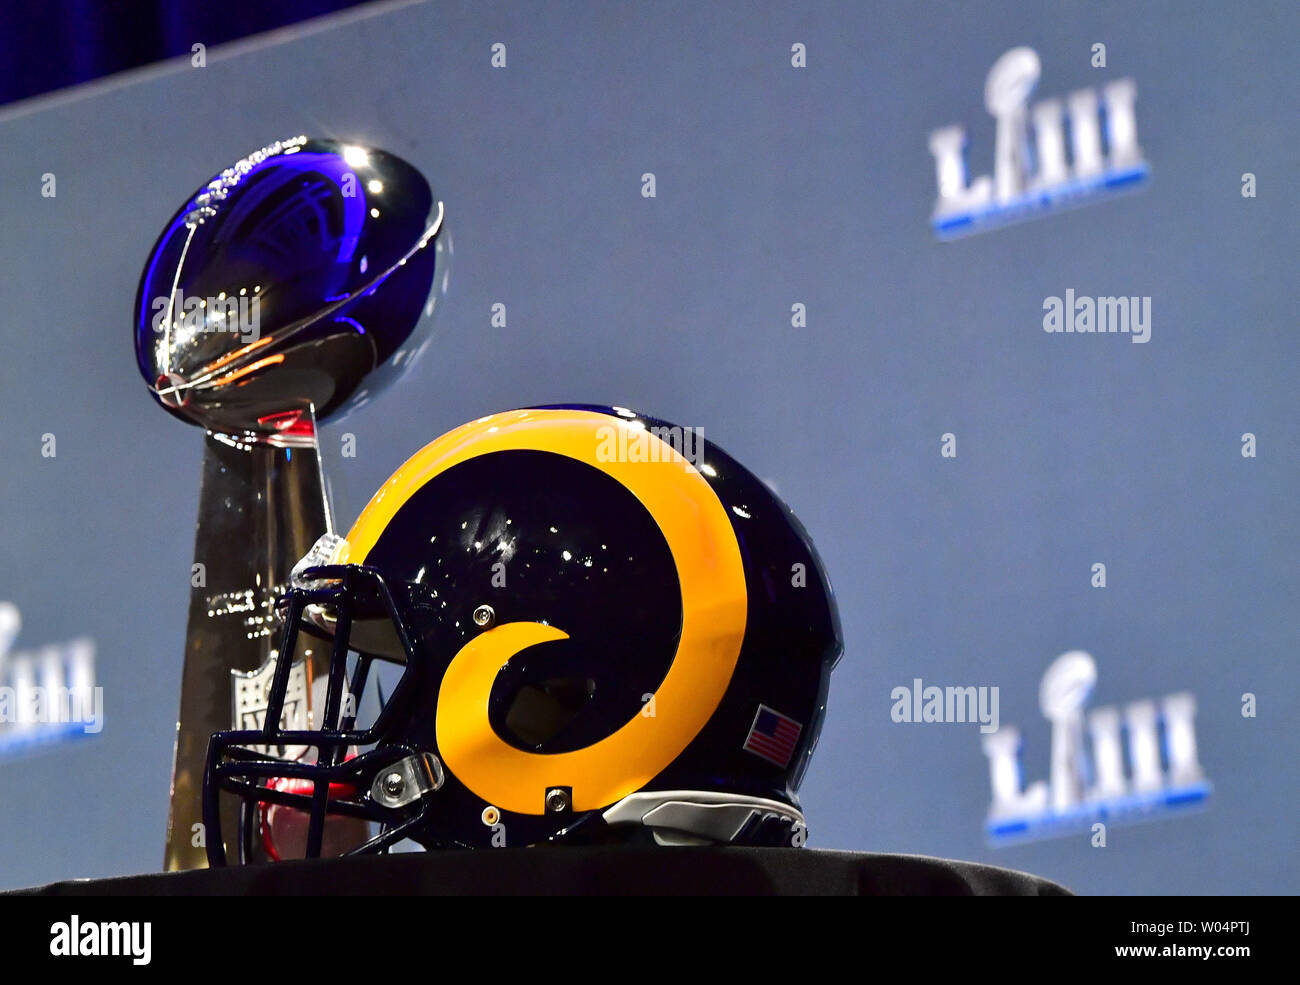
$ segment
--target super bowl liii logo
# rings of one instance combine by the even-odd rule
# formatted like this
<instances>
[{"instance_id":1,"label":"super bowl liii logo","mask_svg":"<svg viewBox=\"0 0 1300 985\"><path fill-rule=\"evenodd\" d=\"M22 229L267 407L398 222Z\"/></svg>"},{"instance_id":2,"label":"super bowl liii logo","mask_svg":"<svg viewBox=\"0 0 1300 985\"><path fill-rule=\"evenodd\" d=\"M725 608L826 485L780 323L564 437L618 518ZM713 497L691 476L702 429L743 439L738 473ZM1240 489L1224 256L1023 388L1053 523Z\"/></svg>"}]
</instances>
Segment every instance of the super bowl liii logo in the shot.
<instances>
[{"instance_id":1,"label":"super bowl liii logo","mask_svg":"<svg viewBox=\"0 0 1300 985\"><path fill-rule=\"evenodd\" d=\"M48 645L31 652L10 651L23 623L17 605L0 600L0 756L17 754L35 747L79 736L99 733L103 727L103 689L94 685L95 648L91 640L83 638L60 644Z\"/></svg>"},{"instance_id":2,"label":"super bowl liii logo","mask_svg":"<svg viewBox=\"0 0 1300 985\"><path fill-rule=\"evenodd\" d=\"M968 181L966 154L966 129L958 124L933 131L928 142L937 170L938 197L931 224L939 239L951 239L1134 188L1146 179L1150 171L1137 140L1136 85L1130 78L1110 81L1098 91L1090 88L1073 91L1065 101L1055 97L1027 105L1042 71L1037 53L1027 47L1017 47L1002 55L990 70L985 87L985 106L996 121L994 173ZM1067 160L1067 115L1069 156Z\"/></svg>"},{"instance_id":3,"label":"super bowl liii logo","mask_svg":"<svg viewBox=\"0 0 1300 985\"><path fill-rule=\"evenodd\" d=\"M1051 724L1050 778L1022 790L1020 734L1016 728L1002 727L982 740L988 758L993 796L985 830L994 844L1064 835L1100 821L1111 822L1151 819L1203 804L1211 790L1198 761L1195 728L1195 698L1186 692L1129 703L1125 708L1099 707L1088 713L1085 732L1084 707L1098 677L1093 657L1082 651L1071 651L1057 658L1043 675L1039 697L1041 711Z\"/></svg>"}]
</instances>

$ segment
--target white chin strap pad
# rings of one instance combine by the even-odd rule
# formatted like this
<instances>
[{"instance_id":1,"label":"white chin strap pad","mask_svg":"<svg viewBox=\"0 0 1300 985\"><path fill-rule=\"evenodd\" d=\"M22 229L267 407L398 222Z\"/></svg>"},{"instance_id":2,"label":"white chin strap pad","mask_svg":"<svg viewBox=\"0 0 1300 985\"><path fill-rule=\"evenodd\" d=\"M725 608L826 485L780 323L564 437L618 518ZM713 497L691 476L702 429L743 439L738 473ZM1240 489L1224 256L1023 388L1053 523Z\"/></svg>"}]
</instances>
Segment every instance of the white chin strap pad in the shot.
<instances>
[{"instance_id":1,"label":"white chin strap pad","mask_svg":"<svg viewBox=\"0 0 1300 985\"><path fill-rule=\"evenodd\" d=\"M731 843L755 816L774 815L790 824L793 845L801 845L806 832L805 819L799 811L779 801L737 794L692 790L638 792L624 798L603 812L604 820L610 825L639 824L652 829L656 842L665 845L692 845Z\"/></svg>"},{"instance_id":2,"label":"white chin strap pad","mask_svg":"<svg viewBox=\"0 0 1300 985\"><path fill-rule=\"evenodd\" d=\"M317 539L314 545L292 568L290 576L291 587L302 588L318 587L319 582L312 580L304 580L302 573L305 569L331 564L339 554L340 549L347 546L347 541L342 537L328 532Z\"/></svg>"}]
</instances>

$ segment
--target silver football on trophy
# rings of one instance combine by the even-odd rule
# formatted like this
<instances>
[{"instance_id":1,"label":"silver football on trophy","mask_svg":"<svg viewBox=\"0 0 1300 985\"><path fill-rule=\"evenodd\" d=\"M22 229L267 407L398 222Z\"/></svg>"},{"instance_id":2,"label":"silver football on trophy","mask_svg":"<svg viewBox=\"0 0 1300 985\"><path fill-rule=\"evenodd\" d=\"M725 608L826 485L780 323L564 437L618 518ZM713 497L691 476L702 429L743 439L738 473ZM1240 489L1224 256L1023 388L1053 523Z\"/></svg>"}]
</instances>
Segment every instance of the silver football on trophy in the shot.
<instances>
[{"instance_id":1,"label":"silver football on trophy","mask_svg":"<svg viewBox=\"0 0 1300 985\"><path fill-rule=\"evenodd\" d=\"M216 432L272 434L294 429L303 410L312 409L317 419L362 404L411 364L429 342L435 304L444 292L450 244L444 230L444 209L423 176L408 163L384 151L332 141L298 137L274 143L233 164L200 189L174 214L146 261L135 305L135 346L139 370L159 403L176 416Z\"/></svg>"}]
</instances>

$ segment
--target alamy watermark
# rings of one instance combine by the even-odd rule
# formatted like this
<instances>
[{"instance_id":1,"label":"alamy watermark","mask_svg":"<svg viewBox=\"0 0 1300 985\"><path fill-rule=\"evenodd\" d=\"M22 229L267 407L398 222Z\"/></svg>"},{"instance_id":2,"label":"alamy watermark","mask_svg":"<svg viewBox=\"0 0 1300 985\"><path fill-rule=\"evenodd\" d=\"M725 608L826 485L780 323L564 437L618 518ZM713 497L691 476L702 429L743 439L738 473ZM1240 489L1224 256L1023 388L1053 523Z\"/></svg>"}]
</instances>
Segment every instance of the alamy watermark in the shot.
<instances>
[{"instance_id":1,"label":"alamy watermark","mask_svg":"<svg viewBox=\"0 0 1300 985\"><path fill-rule=\"evenodd\" d=\"M207 332L237 334L245 344L257 341L260 336L260 284L251 295L243 288L237 297L223 292L214 297L186 296L179 288L170 296L160 296L153 299L151 307L154 312L152 327L155 333L174 332L190 335Z\"/></svg>"},{"instance_id":2,"label":"alamy watermark","mask_svg":"<svg viewBox=\"0 0 1300 985\"><path fill-rule=\"evenodd\" d=\"M999 688L995 686L925 686L921 678L914 678L911 688L900 686L891 689L891 720L897 723L980 723L980 733L995 733L999 726Z\"/></svg>"},{"instance_id":3,"label":"alamy watermark","mask_svg":"<svg viewBox=\"0 0 1300 985\"><path fill-rule=\"evenodd\" d=\"M40 726L51 727L67 726L60 731L80 731L86 734L98 734L103 728L103 688L99 686L89 687L48 686L33 684L26 687L0 686L0 746L9 738L18 738L24 730Z\"/></svg>"},{"instance_id":4,"label":"alamy watermark","mask_svg":"<svg viewBox=\"0 0 1300 985\"><path fill-rule=\"evenodd\" d=\"M597 448L596 459L601 462L681 462L685 468L688 463L698 469L704 465L704 433L702 428L677 426L621 427L604 425L596 429Z\"/></svg>"},{"instance_id":5,"label":"alamy watermark","mask_svg":"<svg viewBox=\"0 0 1300 985\"><path fill-rule=\"evenodd\" d=\"M82 920L78 914L72 914L67 921L57 921L50 926L49 952L52 956L85 957L122 957L131 959L132 965L141 966L150 964L152 923L147 921L104 921Z\"/></svg>"},{"instance_id":6,"label":"alamy watermark","mask_svg":"<svg viewBox=\"0 0 1300 985\"><path fill-rule=\"evenodd\" d=\"M104 727L103 688L95 685L95 646L91 639L81 638L28 651L10 651L23 623L17 605L0 600L0 753L70 736L74 733L98 734Z\"/></svg>"},{"instance_id":7,"label":"alamy watermark","mask_svg":"<svg viewBox=\"0 0 1300 985\"><path fill-rule=\"evenodd\" d=\"M1100 334L1113 333L1130 334L1132 343L1145 343L1150 340L1152 327L1151 296L1110 296L1104 297L1076 296L1074 289L1067 289L1064 298L1057 296L1046 297L1043 302L1043 330L1048 333L1089 333Z\"/></svg>"}]
</instances>

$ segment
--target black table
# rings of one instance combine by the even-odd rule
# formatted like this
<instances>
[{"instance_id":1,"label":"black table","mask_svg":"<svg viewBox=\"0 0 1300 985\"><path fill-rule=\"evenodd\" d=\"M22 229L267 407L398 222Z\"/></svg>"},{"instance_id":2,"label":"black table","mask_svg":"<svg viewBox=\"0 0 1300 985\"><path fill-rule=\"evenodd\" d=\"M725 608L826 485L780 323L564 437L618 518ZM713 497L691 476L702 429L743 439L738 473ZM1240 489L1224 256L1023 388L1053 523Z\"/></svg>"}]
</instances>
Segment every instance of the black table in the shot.
<instances>
[{"instance_id":1,"label":"black table","mask_svg":"<svg viewBox=\"0 0 1300 985\"><path fill-rule=\"evenodd\" d=\"M479 851L418 853L291 862L219 869L60 882L18 893L50 896L493 895L500 894L547 895L952 895L1071 895L1064 887L1027 873L980 864L921 856L798 849L722 847L686 848L605 846L516 848Z\"/></svg>"}]
</instances>

